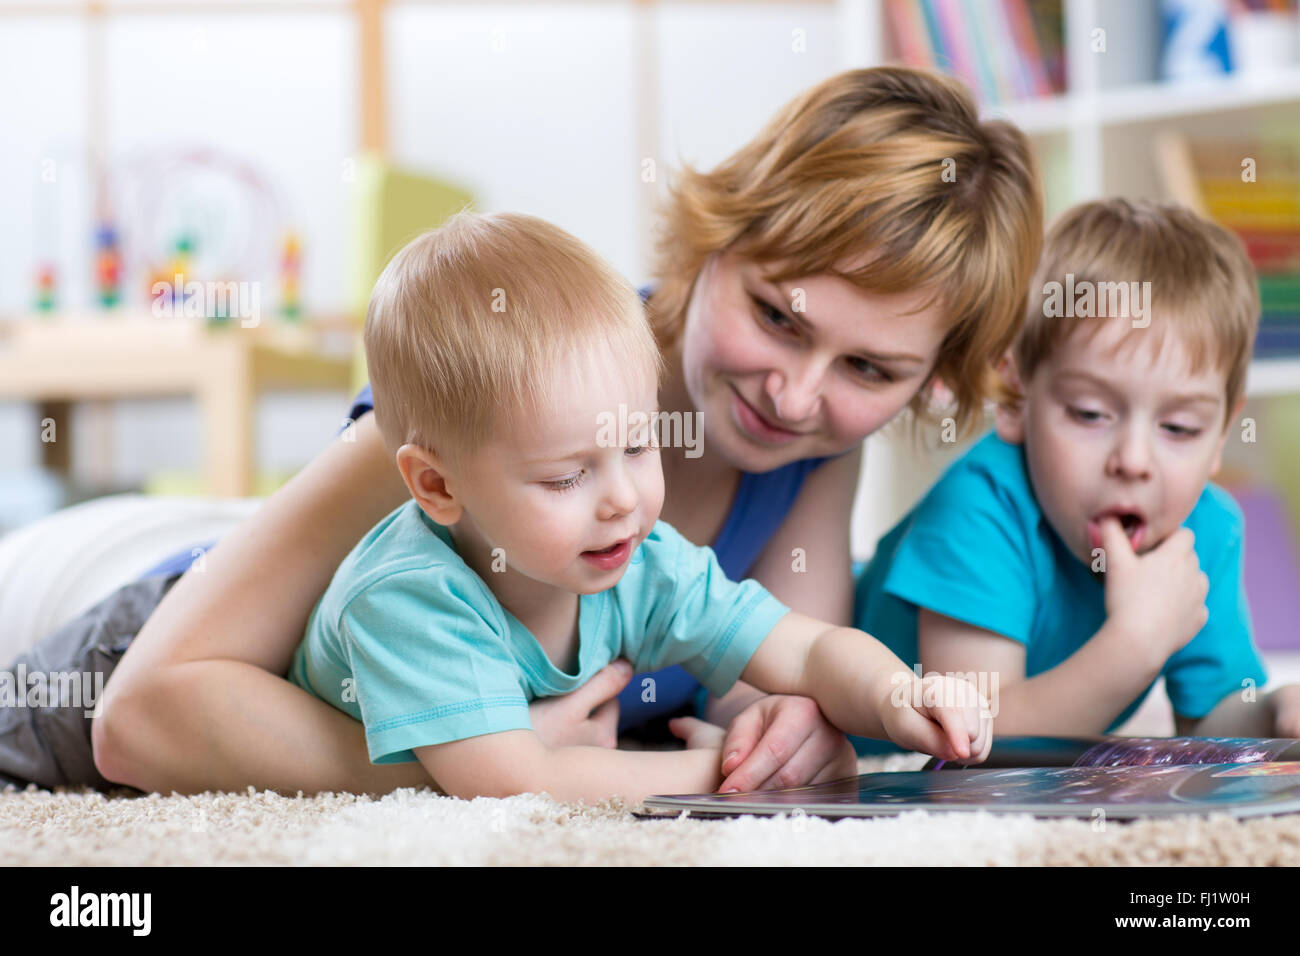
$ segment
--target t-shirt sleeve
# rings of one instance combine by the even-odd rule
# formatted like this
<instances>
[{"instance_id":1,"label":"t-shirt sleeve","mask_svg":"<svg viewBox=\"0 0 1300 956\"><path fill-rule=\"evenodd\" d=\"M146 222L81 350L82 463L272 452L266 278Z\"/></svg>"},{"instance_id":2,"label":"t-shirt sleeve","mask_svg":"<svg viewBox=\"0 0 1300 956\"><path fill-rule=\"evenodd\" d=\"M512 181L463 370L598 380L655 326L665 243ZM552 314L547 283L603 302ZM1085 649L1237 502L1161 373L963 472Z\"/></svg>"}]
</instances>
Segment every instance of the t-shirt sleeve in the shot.
<instances>
[{"instance_id":1,"label":"t-shirt sleeve","mask_svg":"<svg viewBox=\"0 0 1300 956\"><path fill-rule=\"evenodd\" d=\"M735 583L725 576L711 548L695 546L661 523L659 540L643 542L648 565L640 590L642 599L640 639L635 646L634 663L639 673L678 664L716 696L724 695L737 681L758 646L789 609L753 579Z\"/></svg>"},{"instance_id":2,"label":"t-shirt sleeve","mask_svg":"<svg viewBox=\"0 0 1300 956\"><path fill-rule=\"evenodd\" d=\"M363 415L373 410L373 397L371 385L367 383L353 400L348 416L348 421L355 421Z\"/></svg>"},{"instance_id":3,"label":"t-shirt sleeve","mask_svg":"<svg viewBox=\"0 0 1300 956\"><path fill-rule=\"evenodd\" d=\"M895 552L884 581L883 590L909 603L1027 644L1030 638L1036 603L1027 531L1014 495L983 469L961 466L946 473L917 506Z\"/></svg>"},{"instance_id":4,"label":"t-shirt sleeve","mask_svg":"<svg viewBox=\"0 0 1300 956\"><path fill-rule=\"evenodd\" d=\"M1255 646L1244 582L1244 556L1243 523L1238 512L1230 516L1226 533L1220 540L1212 560L1207 560L1200 545L1205 531L1197 532L1197 549L1210 582L1206 605L1209 613L1207 623L1187 645L1171 656L1164 670L1166 691L1176 714L1199 721L1230 693L1239 692L1252 681L1257 689L1266 682L1266 670Z\"/></svg>"},{"instance_id":5,"label":"t-shirt sleeve","mask_svg":"<svg viewBox=\"0 0 1300 956\"><path fill-rule=\"evenodd\" d=\"M509 730L531 728L524 682L503 634L490 621L492 614L482 597L441 568L396 572L375 582L348 602L339 624L373 763L405 763L416 759L413 748Z\"/></svg>"}]
</instances>

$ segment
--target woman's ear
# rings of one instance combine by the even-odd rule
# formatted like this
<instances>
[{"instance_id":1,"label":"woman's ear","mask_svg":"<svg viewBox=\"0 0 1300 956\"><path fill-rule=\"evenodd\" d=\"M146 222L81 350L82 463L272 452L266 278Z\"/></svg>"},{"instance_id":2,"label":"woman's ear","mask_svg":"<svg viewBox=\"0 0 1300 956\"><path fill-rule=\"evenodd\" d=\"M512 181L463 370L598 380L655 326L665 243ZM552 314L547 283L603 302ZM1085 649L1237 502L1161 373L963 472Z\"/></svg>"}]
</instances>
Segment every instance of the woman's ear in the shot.
<instances>
[{"instance_id":1,"label":"woman's ear","mask_svg":"<svg viewBox=\"0 0 1300 956\"><path fill-rule=\"evenodd\" d=\"M397 466L410 493L422 510L434 521L445 526L453 525L459 520L463 512L463 506L448 482L448 473L436 454L431 450L412 443L401 445L396 454Z\"/></svg>"},{"instance_id":2,"label":"woman's ear","mask_svg":"<svg viewBox=\"0 0 1300 956\"><path fill-rule=\"evenodd\" d=\"M1004 395L997 405L996 414L996 431L1003 440L1011 444L1023 444L1025 430L1024 415L1024 390L1013 354L1009 351L1002 356L997 366L997 372L1002 381Z\"/></svg>"}]
</instances>

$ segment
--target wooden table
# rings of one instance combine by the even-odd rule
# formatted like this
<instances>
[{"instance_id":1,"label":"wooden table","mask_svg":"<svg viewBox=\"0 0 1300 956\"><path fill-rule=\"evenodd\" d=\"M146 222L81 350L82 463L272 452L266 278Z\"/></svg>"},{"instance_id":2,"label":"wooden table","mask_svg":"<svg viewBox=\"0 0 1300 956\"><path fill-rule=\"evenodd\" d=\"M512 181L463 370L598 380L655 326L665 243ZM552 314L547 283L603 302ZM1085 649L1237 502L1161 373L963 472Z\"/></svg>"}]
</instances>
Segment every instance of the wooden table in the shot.
<instances>
[{"instance_id":1,"label":"wooden table","mask_svg":"<svg viewBox=\"0 0 1300 956\"><path fill-rule=\"evenodd\" d=\"M70 411L74 401L189 394L197 400L201 419L205 491L218 496L246 496L253 493L256 399L262 391L276 389L348 389L351 381L356 334L335 320L329 324L337 347L326 349L326 334L309 321L299 325L265 322L255 328L243 328L237 319L224 326L208 327L202 320L154 317L148 313L117 316L89 313L83 316L25 317L0 322L0 398L40 403L41 417L55 420L57 441L42 443L44 464L65 472L70 466Z\"/></svg>"}]
</instances>

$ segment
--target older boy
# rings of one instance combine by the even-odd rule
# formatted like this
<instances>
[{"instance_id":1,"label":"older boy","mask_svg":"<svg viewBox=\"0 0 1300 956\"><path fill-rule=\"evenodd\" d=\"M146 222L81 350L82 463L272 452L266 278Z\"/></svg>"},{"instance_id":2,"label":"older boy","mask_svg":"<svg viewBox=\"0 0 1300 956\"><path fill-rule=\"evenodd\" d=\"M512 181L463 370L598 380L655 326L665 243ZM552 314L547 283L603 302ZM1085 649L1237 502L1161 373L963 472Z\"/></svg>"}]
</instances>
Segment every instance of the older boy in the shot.
<instances>
[{"instance_id":1,"label":"older boy","mask_svg":"<svg viewBox=\"0 0 1300 956\"><path fill-rule=\"evenodd\" d=\"M913 511L886 536L859 583L857 624L927 671L997 673L999 691L993 703L1000 734L1092 734L1112 730L1132 715L1158 676L1163 676L1180 734L1300 737L1300 685L1256 695L1266 676L1252 637L1242 578L1242 515L1232 498L1210 482L1240 410L1259 308L1254 272L1239 242L1229 232L1177 206L1115 199L1082 205L1064 214L1049 233L1022 333L1002 369L1013 396L997 410L997 428L950 468Z\"/></svg>"}]
</instances>

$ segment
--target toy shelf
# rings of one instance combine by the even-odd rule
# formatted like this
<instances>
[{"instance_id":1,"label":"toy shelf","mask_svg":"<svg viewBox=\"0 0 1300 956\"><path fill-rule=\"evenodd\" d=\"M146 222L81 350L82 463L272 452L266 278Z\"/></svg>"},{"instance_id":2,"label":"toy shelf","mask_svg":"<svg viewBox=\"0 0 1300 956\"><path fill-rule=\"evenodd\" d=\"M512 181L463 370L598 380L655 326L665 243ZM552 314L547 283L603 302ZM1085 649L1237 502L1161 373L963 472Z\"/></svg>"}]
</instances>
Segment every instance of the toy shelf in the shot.
<instances>
[{"instance_id":1,"label":"toy shelf","mask_svg":"<svg viewBox=\"0 0 1300 956\"><path fill-rule=\"evenodd\" d=\"M56 440L42 443L42 459L48 468L69 470L71 405L79 401L178 395L192 396L198 405L202 423L205 491L214 495L244 497L253 492L256 400L263 391L350 388L356 330L326 333L309 323L269 323L245 329L236 322L215 328L196 320L160 320L143 311L106 317L96 313L19 316L0 322L0 398L37 403L41 417L54 419Z\"/></svg>"}]
</instances>

